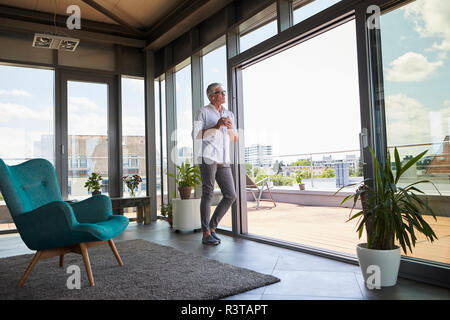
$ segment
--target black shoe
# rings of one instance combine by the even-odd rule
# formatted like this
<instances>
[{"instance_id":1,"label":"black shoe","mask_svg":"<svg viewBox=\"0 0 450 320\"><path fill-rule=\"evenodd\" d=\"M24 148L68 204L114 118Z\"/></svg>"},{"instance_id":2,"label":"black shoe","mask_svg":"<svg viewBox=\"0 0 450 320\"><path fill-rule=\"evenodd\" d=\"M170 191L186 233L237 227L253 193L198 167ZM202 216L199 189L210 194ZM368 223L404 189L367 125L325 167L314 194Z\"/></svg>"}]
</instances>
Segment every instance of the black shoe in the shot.
<instances>
[{"instance_id":1,"label":"black shoe","mask_svg":"<svg viewBox=\"0 0 450 320\"><path fill-rule=\"evenodd\" d=\"M212 232L210 233L213 238L220 242L221 242L221 240L217 235L215 232Z\"/></svg>"},{"instance_id":2,"label":"black shoe","mask_svg":"<svg viewBox=\"0 0 450 320\"><path fill-rule=\"evenodd\" d=\"M219 241L215 239L212 235L210 235L206 237L203 237L202 242L203 244L212 245L216 245L220 243Z\"/></svg>"}]
</instances>

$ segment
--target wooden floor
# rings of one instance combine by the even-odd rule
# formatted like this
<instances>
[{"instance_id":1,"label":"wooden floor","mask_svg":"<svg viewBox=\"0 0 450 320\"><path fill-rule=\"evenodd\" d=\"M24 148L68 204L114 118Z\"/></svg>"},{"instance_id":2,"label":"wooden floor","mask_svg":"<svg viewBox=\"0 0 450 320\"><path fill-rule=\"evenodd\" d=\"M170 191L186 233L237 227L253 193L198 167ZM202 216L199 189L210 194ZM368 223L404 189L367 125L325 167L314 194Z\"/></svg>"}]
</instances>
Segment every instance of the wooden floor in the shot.
<instances>
[{"instance_id":1,"label":"wooden floor","mask_svg":"<svg viewBox=\"0 0 450 320\"><path fill-rule=\"evenodd\" d=\"M349 218L350 209L334 207L305 206L286 203L278 203L276 208L269 202L264 202L260 208L256 211L254 202L248 202L248 233L252 234L312 246L344 253L356 255L356 244L366 241L365 233L360 240L356 232L357 221L345 222ZM438 240L432 243L428 242L423 235L417 235L418 240L412 254L408 253L408 256L450 264L450 217L437 217L437 222L431 217L424 217L431 226L437 235ZM229 211L222 220L220 226L231 227L231 215Z\"/></svg>"}]
</instances>

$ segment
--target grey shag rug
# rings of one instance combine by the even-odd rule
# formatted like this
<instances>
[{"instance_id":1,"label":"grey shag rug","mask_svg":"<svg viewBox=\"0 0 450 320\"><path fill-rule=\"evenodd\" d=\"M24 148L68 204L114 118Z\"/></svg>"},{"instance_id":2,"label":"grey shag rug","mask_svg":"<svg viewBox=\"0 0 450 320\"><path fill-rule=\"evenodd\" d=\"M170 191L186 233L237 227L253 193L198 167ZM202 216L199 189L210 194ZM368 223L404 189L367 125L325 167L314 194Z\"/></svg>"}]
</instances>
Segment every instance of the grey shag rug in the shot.
<instances>
[{"instance_id":1,"label":"grey shag rug","mask_svg":"<svg viewBox=\"0 0 450 320\"><path fill-rule=\"evenodd\" d=\"M115 243L124 264L123 268L119 266L109 246L105 245L89 248L89 255L95 283L95 287L90 287L81 255L71 253L66 255L64 261L64 267L59 268L59 257L42 260L37 263L22 288L16 287L34 255L23 255L0 259L0 299L57 300L63 299L92 300L140 299L161 300L201 300L218 299L237 294L280 281L278 278L221 262L202 256L149 242L144 240L129 240ZM74 273L65 273L70 265L77 265L81 272L81 289L68 289L67 285L68 279Z\"/></svg>"}]
</instances>

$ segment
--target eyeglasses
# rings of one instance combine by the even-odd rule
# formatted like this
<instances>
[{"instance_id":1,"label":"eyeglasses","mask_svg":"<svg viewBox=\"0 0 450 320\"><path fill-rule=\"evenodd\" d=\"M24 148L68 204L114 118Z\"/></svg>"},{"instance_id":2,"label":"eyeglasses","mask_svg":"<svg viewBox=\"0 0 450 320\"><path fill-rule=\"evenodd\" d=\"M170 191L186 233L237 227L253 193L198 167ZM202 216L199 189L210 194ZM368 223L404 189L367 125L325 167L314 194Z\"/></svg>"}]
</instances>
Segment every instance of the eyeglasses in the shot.
<instances>
[{"instance_id":1,"label":"eyeglasses","mask_svg":"<svg viewBox=\"0 0 450 320\"><path fill-rule=\"evenodd\" d=\"M224 90L220 91L218 91L213 93L214 95L217 94L221 94L225 95L226 93L226 91Z\"/></svg>"}]
</instances>

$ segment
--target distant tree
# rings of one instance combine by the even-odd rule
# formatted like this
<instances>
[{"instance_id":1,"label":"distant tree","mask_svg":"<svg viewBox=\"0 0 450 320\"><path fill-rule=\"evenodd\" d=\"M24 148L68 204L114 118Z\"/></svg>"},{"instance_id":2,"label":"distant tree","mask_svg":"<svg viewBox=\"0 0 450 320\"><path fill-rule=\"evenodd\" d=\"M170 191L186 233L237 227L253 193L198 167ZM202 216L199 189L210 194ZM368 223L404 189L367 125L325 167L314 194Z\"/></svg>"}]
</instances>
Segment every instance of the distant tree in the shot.
<instances>
[{"instance_id":1,"label":"distant tree","mask_svg":"<svg viewBox=\"0 0 450 320\"><path fill-rule=\"evenodd\" d=\"M257 171L255 179L255 183L262 180L263 179L268 177L268 175L265 170L266 169L261 168Z\"/></svg>"},{"instance_id":2,"label":"distant tree","mask_svg":"<svg viewBox=\"0 0 450 320\"><path fill-rule=\"evenodd\" d=\"M284 176L281 174L277 174L270 176L270 180L273 182L274 186L288 186L292 185L294 181L294 177L288 177Z\"/></svg>"},{"instance_id":3,"label":"distant tree","mask_svg":"<svg viewBox=\"0 0 450 320\"><path fill-rule=\"evenodd\" d=\"M312 163L308 160L298 160L298 161L291 163L290 166L310 166L311 164Z\"/></svg>"},{"instance_id":4,"label":"distant tree","mask_svg":"<svg viewBox=\"0 0 450 320\"><path fill-rule=\"evenodd\" d=\"M311 172L310 168L306 168L306 169L299 170L301 171L300 174L303 179L310 179L311 177Z\"/></svg>"},{"instance_id":5,"label":"distant tree","mask_svg":"<svg viewBox=\"0 0 450 320\"><path fill-rule=\"evenodd\" d=\"M246 163L246 171L247 175L252 176L252 170L253 168L252 164L248 163Z\"/></svg>"},{"instance_id":6,"label":"distant tree","mask_svg":"<svg viewBox=\"0 0 450 320\"><path fill-rule=\"evenodd\" d=\"M335 169L330 167L326 167L323 172L320 176L322 178L332 178L336 176L335 171Z\"/></svg>"}]
</instances>

